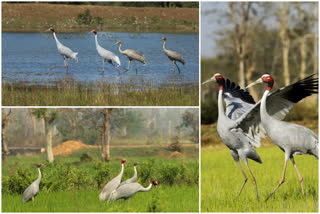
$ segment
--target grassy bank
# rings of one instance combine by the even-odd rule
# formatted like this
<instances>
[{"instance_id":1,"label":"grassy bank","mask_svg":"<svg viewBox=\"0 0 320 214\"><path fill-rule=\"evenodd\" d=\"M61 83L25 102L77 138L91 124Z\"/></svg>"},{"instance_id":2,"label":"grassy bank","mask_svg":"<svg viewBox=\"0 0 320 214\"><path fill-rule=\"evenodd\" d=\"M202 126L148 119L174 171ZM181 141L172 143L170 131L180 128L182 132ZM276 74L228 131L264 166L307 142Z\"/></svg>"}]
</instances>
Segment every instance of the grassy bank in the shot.
<instances>
[{"instance_id":1,"label":"grassy bank","mask_svg":"<svg viewBox=\"0 0 320 214\"><path fill-rule=\"evenodd\" d=\"M198 85L194 84L182 86L178 86L173 84L165 86L159 88L155 88L152 83L147 83L137 86L134 84L128 83L112 84L114 83L99 82L90 85L86 85L75 82L69 83L60 82L53 86L24 85L19 83L2 83L2 104L5 106L198 106L198 96L199 90Z\"/></svg>"},{"instance_id":2,"label":"grassy bank","mask_svg":"<svg viewBox=\"0 0 320 214\"><path fill-rule=\"evenodd\" d=\"M284 160L284 154L278 147L258 148L257 150L264 164L259 164L249 160L250 167L256 179L260 196L260 201L256 200L256 195L249 172L243 165L245 171L248 176L248 181L239 198L238 193L243 181L243 177L237 165L231 157L229 149L220 147L202 147L201 166L201 208L202 212L318 212L318 185L319 181L318 174L318 161L312 156L304 155L295 157L296 163L303 178L305 191L305 199L302 195L300 186L296 172L290 161L288 164L285 182L268 202L263 201L278 183L282 173Z\"/></svg>"},{"instance_id":3,"label":"grassy bank","mask_svg":"<svg viewBox=\"0 0 320 214\"><path fill-rule=\"evenodd\" d=\"M68 5L58 4L36 3L20 4L22 3L2 3L2 32L32 32L43 31L49 28L50 25L54 25L59 32L75 32L92 30L93 27L100 31L129 32L151 32L174 33L199 33L199 8L164 8L142 7L118 7L90 5Z\"/></svg>"}]
</instances>

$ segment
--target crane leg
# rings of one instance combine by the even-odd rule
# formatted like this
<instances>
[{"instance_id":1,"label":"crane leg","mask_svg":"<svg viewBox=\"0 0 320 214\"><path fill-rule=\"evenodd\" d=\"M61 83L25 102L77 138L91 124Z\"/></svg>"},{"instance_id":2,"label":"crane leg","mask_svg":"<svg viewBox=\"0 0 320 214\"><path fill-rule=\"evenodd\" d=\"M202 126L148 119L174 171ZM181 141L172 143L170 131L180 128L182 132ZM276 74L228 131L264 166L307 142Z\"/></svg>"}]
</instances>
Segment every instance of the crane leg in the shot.
<instances>
[{"instance_id":1,"label":"crane leg","mask_svg":"<svg viewBox=\"0 0 320 214\"><path fill-rule=\"evenodd\" d=\"M50 70L52 70L56 68L66 68L67 73L68 71L68 65L67 60L64 56L64 66L55 66L50 68Z\"/></svg>"},{"instance_id":2,"label":"crane leg","mask_svg":"<svg viewBox=\"0 0 320 214\"><path fill-rule=\"evenodd\" d=\"M257 185L256 180L251 170L250 169L248 164L247 163L247 167L251 175L253 180L253 184L255 188L256 192L257 200L259 200L259 195Z\"/></svg>"},{"instance_id":3,"label":"crane leg","mask_svg":"<svg viewBox=\"0 0 320 214\"><path fill-rule=\"evenodd\" d=\"M102 62L103 60L103 73L104 75L105 67L105 60L103 58Z\"/></svg>"},{"instance_id":4,"label":"crane leg","mask_svg":"<svg viewBox=\"0 0 320 214\"><path fill-rule=\"evenodd\" d=\"M133 61L134 63L135 68L136 72L137 75L138 72L135 61Z\"/></svg>"},{"instance_id":5,"label":"crane leg","mask_svg":"<svg viewBox=\"0 0 320 214\"><path fill-rule=\"evenodd\" d=\"M120 71L118 67L116 67L116 66L112 61L110 62L113 66L118 72L119 75L120 73Z\"/></svg>"},{"instance_id":6,"label":"crane leg","mask_svg":"<svg viewBox=\"0 0 320 214\"><path fill-rule=\"evenodd\" d=\"M175 73L175 61L173 59L172 63L173 61L173 73Z\"/></svg>"},{"instance_id":7,"label":"crane leg","mask_svg":"<svg viewBox=\"0 0 320 214\"><path fill-rule=\"evenodd\" d=\"M129 60L127 70L126 68L125 72L128 71L130 66L131 60Z\"/></svg>"},{"instance_id":8,"label":"crane leg","mask_svg":"<svg viewBox=\"0 0 320 214\"><path fill-rule=\"evenodd\" d=\"M296 165L293 157L290 157L291 162L292 162L294 167L295 167L299 180L302 192L303 197L304 195L304 190L303 183L303 179Z\"/></svg>"},{"instance_id":9,"label":"crane leg","mask_svg":"<svg viewBox=\"0 0 320 214\"><path fill-rule=\"evenodd\" d=\"M181 72L180 69L176 63L175 64L177 67L180 75Z\"/></svg>"},{"instance_id":10,"label":"crane leg","mask_svg":"<svg viewBox=\"0 0 320 214\"><path fill-rule=\"evenodd\" d=\"M248 179L248 178L243 170L239 161L237 161L237 163L244 177L244 181L240 189L238 196L240 196L241 193Z\"/></svg>"},{"instance_id":11,"label":"crane leg","mask_svg":"<svg viewBox=\"0 0 320 214\"><path fill-rule=\"evenodd\" d=\"M274 193L285 181L285 176L287 165L288 159L286 156L285 165L284 163L284 168L282 176L278 184L271 193L266 199L265 202L271 197Z\"/></svg>"}]
</instances>

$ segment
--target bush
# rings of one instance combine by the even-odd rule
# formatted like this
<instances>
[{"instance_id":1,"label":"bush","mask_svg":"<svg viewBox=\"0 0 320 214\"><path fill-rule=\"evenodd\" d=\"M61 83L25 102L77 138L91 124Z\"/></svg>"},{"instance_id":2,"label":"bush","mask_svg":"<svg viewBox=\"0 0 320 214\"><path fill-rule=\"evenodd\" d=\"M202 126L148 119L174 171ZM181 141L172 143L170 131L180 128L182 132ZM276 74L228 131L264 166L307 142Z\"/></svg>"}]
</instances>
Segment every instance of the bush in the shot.
<instances>
[{"instance_id":1,"label":"bush","mask_svg":"<svg viewBox=\"0 0 320 214\"><path fill-rule=\"evenodd\" d=\"M174 152L176 151L181 152L182 148L181 150L181 146L179 140L179 138L180 137L176 136L171 139L172 143L170 145L169 143L168 150Z\"/></svg>"},{"instance_id":2,"label":"bush","mask_svg":"<svg viewBox=\"0 0 320 214\"><path fill-rule=\"evenodd\" d=\"M92 20L92 16L90 14L90 10L88 9L86 9L84 13L80 13L77 15L76 22L80 25L84 24L87 25L91 24Z\"/></svg>"},{"instance_id":3,"label":"bush","mask_svg":"<svg viewBox=\"0 0 320 214\"><path fill-rule=\"evenodd\" d=\"M218 115L218 105L217 100L216 100L212 98L208 98L206 101L201 103L201 124L211 124L217 121Z\"/></svg>"},{"instance_id":4,"label":"bush","mask_svg":"<svg viewBox=\"0 0 320 214\"><path fill-rule=\"evenodd\" d=\"M80 161L83 162L90 162L94 159L87 153L83 153L80 157Z\"/></svg>"}]
</instances>

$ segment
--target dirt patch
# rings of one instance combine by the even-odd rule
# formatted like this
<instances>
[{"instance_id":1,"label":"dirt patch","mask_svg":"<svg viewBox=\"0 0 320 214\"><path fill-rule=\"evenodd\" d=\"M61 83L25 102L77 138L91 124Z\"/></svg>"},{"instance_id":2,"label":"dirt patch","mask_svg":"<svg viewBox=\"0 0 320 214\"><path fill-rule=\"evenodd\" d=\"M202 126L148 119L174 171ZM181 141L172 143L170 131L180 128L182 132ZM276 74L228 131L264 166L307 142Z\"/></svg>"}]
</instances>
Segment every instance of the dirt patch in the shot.
<instances>
[{"instance_id":1,"label":"dirt patch","mask_svg":"<svg viewBox=\"0 0 320 214\"><path fill-rule=\"evenodd\" d=\"M73 152L79 150L83 148L90 148L94 146L87 145L79 141L75 141L69 140L71 141L67 141L54 148L53 149L53 153L54 155L67 156Z\"/></svg>"},{"instance_id":2,"label":"dirt patch","mask_svg":"<svg viewBox=\"0 0 320 214\"><path fill-rule=\"evenodd\" d=\"M173 152L168 155L168 158L174 159L175 158L183 158L183 154L177 151Z\"/></svg>"}]
</instances>

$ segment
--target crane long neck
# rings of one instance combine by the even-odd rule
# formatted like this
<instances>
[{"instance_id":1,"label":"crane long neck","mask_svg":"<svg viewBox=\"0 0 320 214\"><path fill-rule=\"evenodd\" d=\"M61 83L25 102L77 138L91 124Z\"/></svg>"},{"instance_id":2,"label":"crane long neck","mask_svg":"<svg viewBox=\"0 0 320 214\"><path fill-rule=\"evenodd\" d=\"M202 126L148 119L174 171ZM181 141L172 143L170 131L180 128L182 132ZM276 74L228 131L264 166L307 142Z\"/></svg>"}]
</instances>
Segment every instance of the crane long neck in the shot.
<instances>
[{"instance_id":1,"label":"crane long neck","mask_svg":"<svg viewBox=\"0 0 320 214\"><path fill-rule=\"evenodd\" d=\"M95 40L96 48L100 47L99 43L98 42L97 35L95 35Z\"/></svg>"},{"instance_id":2,"label":"crane long neck","mask_svg":"<svg viewBox=\"0 0 320 214\"><path fill-rule=\"evenodd\" d=\"M53 32L53 35L58 46L58 44L61 44L57 38L55 32Z\"/></svg>"},{"instance_id":3,"label":"crane long neck","mask_svg":"<svg viewBox=\"0 0 320 214\"><path fill-rule=\"evenodd\" d=\"M137 175L136 165L135 167L134 165L134 177L138 176Z\"/></svg>"},{"instance_id":4,"label":"crane long neck","mask_svg":"<svg viewBox=\"0 0 320 214\"><path fill-rule=\"evenodd\" d=\"M219 114L217 115L221 116L225 115L223 103L223 97L222 99L223 93L223 87L221 86L219 86L218 101L218 112Z\"/></svg>"},{"instance_id":5,"label":"crane long neck","mask_svg":"<svg viewBox=\"0 0 320 214\"><path fill-rule=\"evenodd\" d=\"M163 46L163 50L166 51L167 51L166 46L165 48L166 44L166 40L164 40Z\"/></svg>"},{"instance_id":6,"label":"crane long neck","mask_svg":"<svg viewBox=\"0 0 320 214\"><path fill-rule=\"evenodd\" d=\"M120 175L122 177L124 170L124 164L122 162L122 165Z\"/></svg>"},{"instance_id":7,"label":"crane long neck","mask_svg":"<svg viewBox=\"0 0 320 214\"><path fill-rule=\"evenodd\" d=\"M122 44L121 42L119 45L119 52L122 54L124 54L124 51L121 50Z\"/></svg>"},{"instance_id":8,"label":"crane long neck","mask_svg":"<svg viewBox=\"0 0 320 214\"><path fill-rule=\"evenodd\" d=\"M148 187L144 188L143 188L139 191L144 192L149 191L152 187L152 186L151 182Z\"/></svg>"},{"instance_id":9,"label":"crane long neck","mask_svg":"<svg viewBox=\"0 0 320 214\"><path fill-rule=\"evenodd\" d=\"M271 92L268 90L267 89L264 93L262 98L261 101L260 111L261 119L262 122L267 120L272 117L268 114L266 106L266 102L268 95Z\"/></svg>"},{"instance_id":10,"label":"crane long neck","mask_svg":"<svg viewBox=\"0 0 320 214\"><path fill-rule=\"evenodd\" d=\"M36 181L38 183L40 183L41 177L41 172L39 167L38 169L38 173L39 173L38 177Z\"/></svg>"}]
</instances>

